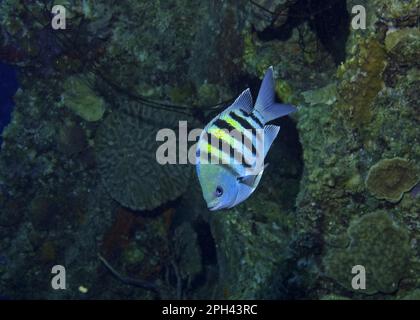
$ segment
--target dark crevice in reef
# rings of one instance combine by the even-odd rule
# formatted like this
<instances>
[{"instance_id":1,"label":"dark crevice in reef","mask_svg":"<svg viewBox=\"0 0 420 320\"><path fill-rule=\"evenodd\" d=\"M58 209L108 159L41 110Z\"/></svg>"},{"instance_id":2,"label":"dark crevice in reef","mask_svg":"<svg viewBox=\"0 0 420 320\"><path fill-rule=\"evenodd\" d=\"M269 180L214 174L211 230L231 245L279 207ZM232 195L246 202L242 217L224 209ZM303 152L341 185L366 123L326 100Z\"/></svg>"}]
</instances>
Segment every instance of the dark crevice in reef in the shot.
<instances>
[{"instance_id":1,"label":"dark crevice in reef","mask_svg":"<svg viewBox=\"0 0 420 320\"><path fill-rule=\"evenodd\" d=\"M298 0L294 5L290 7L287 22L280 27L272 25L257 33L259 39L266 41L275 40L286 41L291 37L293 29L308 21L309 26L316 34L319 40L326 49L332 56L337 64L341 63L345 58L345 46L347 38L349 34L349 29L350 17L347 9L345 0L327 0L323 1L315 0Z\"/></svg>"},{"instance_id":2,"label":"dark crevice in reef","mask_svg":"<svg viewBox=\"0 0 420 320\"><path fill-rule=\"evenodd\" d=\"M0 61L0 147L2 143L2 132L4 128L8 125L11 120L11 114L14 106L13 97L17 90L19 85L17 78L17 73L16 68L10 65L4 63Z\"/></svg>"},{"instance_id":3,"label":"dark crevice in reef","mask_svg":"<svg viewBox=\"0 0 420 320\"><path fill-rule=\"evenodd\" d=\"M208 280L208 267L217 267L217 253L215 241L213 237L209 223L201 219L194 222L193 227L196 232L201 253L201 262L204 267L202 272L198 276L194 278L191 284L191 288L195 289L205 285Z\"/></svg>"},{"instance_id":4,"label":"dark crevice in reef","mask_svg":"<svg viewBox=\"0 0 420 320\"><path fill-rule=\"evenodd\" d=\"M303 171L303 151L295 121L287 116L273 121L273 124L279 125L281 129L278 137L275 141L273 147L273 151L267 155L266 163L273 164L272 174L276 177L274 182L281 191L281 197L280 202L285 210L294 210L297 196L299 191L300 183Z\"/></svg>"},{"instance_id":5,"label":"dark crevice in reef","mask_svg":"<svg viewBox=\"0 0 420 320\"><path fill-rule=\"evenodd\" d=\"M194 228L197 234L198 240L199 245L202 253L203 253L202 258L202 265L217 265L217 254L215 242L211 232L210 225L205 221L200 219L194 223Z\"/></svg>"},{"instance_id":6,"label":"dark crevice in reef","mask_svg":"<svg viewBox=\"0 0 420 320\"><path fill-rule=\"evenodd\" d=\"M266 173L275 177L276 188L281 189L283 195L280 202L285 209L293 209L295 205L295 200L299 191L299 186L303 171L303 152L295 122L291 117L287 116L275 120L269 123L282 127L274 143L267 156L266 162L272 166ZM238 80L242 88L250 88L254 101L256 100L261 84L261 79L247 75L242 77ZM277 98L278 103L282 103L281 99Z\"/></svg>"}]
</instances>

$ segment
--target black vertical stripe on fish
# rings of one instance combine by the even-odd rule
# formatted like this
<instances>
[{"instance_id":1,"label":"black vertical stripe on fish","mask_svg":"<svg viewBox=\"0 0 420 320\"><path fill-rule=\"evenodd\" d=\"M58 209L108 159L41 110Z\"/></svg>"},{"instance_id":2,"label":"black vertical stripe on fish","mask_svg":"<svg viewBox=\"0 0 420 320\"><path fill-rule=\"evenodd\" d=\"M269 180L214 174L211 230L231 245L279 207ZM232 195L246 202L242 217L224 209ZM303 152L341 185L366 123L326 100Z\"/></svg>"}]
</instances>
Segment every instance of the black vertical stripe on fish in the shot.
<instances>
[{"instance_id":1,"label":"black vertical stripe on fish","mask_svg":"<svg viewBox=\"0 0 420 320\"><path fill-rule=\"evenodd\" d=\"M249 149L254 156L256 155L256 149L254 144L251 139L250 139L242 132L234 127L226 121L220 118L219 118L212 124L215 126L219 129L225 129L229 131L230 134L233 130L234 130L240 134L231 134L232 137L242 145L243 143ZM238 120L237 122L243 127L241 123ZM255 137L255 136L252 132L252 136ZM249 146L251 146L250 150Z\"/></svg>"},{"instance_id":2,"label":"black vertical stripe on fish","mask_svg":"<svg viewBox=\"0 0 420 320\"><path fill-rule=\"evenodd\" d=\"M234 120L238 122L244 129L254 129L254 127L251 122L250 123L246 116L244 117L240 116L242 115L236 114L235 112L231 112L227 115L229 116Z\"/></svg>"},{"instance_id":3,"label":"black vertical stripe on fish","mask_svg":"<svg viewBox=\"0 0 420 320\"><path fill-rule=\"evenodd\" d=\"M264 125L261 121L253 112L249 113L246 113L244 110L240 109L239 108L239 113L240 111L242 117L246 118L247 117L251 118L256 124L258 126L261 128L265 127L264 126ZM255 126L254 124L253 126Z\"/></svg>"},{"instance_id":4,"label":"black vertical stripe on fish","mask_svg":"<svg viewBox=\"0 0 420 320\"><path fill-rule=\"evenodd\" d=\"M224 120L220 118L219 118L212 124L215 125L217 128L222 129L227 129L229 132L236 129L230 124Z\"/></svg>"},{"instance_id":5,"label":"black vertical stripe on fish","mask_svg":"<svg viewBox=\"0 0 420 320\"><path fill-rule=\"evenodd\" d=\"M232 171L236 172L235 167L235 159L240 164L247 168L253 167L253 164L249 163L241 147L243 145L241 142L239 148L235 148L235 146L231 146L229 143L218 137L211 132L204 136L204 141L215 149L217 151L229 157L229 163L224 163L224 160L217 154L210 154L211 160L215 156L218 160L218 164L227 167L232 166L231 172ZM229 146L228 153L222 146ZM258 155L254 152L251 157L255 157ZM221 145L219 141L223 142ZM239 157L235 157L236 154ZM245 135L244 137L248 139Z\"/></svg>"},{"instance_id":6,"label":"black vertical stripe on fish","mask_svg":"<svg viewBox=\"0 0 420 320\"><path fill-rule=\"evenodd\" d=\"M261 121L254 113L250 113L249 115L251 119L253 119L260 127L261 128L265 127L264 126L264 125Z\"/></svg>"},{"instance_id":7,"label":"black vertical stripe on fish","mask_svg":"<svg viewBox=\"0 0 420 320\"><path fill-rule=\"evenodd\" d=\"M248 137L244 134L243 133L244 139L244 141L246 137L247 141L245 142L247 146L251 145L252 147L251 151L254 156L256 155L257 151L255 143L257 138L256 131L254 127L249 121L247 118L244 118L240 116L233 112L229 113L229 115L232 119L239 123L244 129L244 131L246 130L250 130L252 135L252 141L250 141Z\"/></svg>"}]
</instances>

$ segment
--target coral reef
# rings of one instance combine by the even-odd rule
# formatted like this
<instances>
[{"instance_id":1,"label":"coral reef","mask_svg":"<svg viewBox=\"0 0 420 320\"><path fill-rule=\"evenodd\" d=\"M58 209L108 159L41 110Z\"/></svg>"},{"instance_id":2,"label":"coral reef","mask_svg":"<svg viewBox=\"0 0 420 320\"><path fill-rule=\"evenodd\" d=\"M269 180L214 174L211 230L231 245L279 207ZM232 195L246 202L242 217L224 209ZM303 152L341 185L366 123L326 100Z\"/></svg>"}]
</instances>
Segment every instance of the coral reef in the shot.
<instances>
[{"instance_id":1,"label":"coral reef","mask_svg":"<svg viewBox=\"0 0 420 320\"><path fill-rule=\"evenodd\" d=\"M346 59L337 68L331 87L336 83L337 90L326 90L322 88L302 92L301 107L296 121L302 146L305 169L297 199L297 231L298 255L314 259L321 254L323 258L318 267L329 272L328 277L314 275L318 280L317 297L332 294L358 299L366 297L362 293L371 293L373 298L395 298L401 292L416 290L419 284L418 269L419 257L416 245L418 238L418 199L406 195L398 202L404 192L415 184L420 150L416 145L419 135L416 101L419 95L414 88L418 85L418 70L410 52L414 45L413 36L404 36L412 33L399 28L415 28L415 22L409 19L399 26L402 17L409 17L416 8L414 3L397 5L397 1L379 1L364 2L368 15L367 30L351 30L346 45ZM367 274L367 290L353 290L351 286L351 267L357 264L365 265ZM393 31L402 33L398 40L400 48L407 47L406 54L392 55ZM387 164L386 168L399 168L396 172L392 170L381 178L376 174L384 171L374 169L375 164ZM387 213L383 212L384 203L376 198L379 194L393 202L386 205ZM348 2L348 8L360 3ZM383 238L383 234L389 236L393 241ZM386 21L392 15L392 21Z\"/></svg>"},{"instance_id":2,"label":"coral reef","mask_svg":"<svg viewBox=\"0 0 420 320\"><path fill-rule=\"evenodd\" d=\"M0 60L13 64L18 71L19 86L10 123L4 129L0 168L0 296L29 299L150 299L159 298L296 299L417 299L420 282L419 184L420 134L418 103L420 97L418 1L377 0L317 1L185 1L57 1L68 8L68 30L55 33L50 27L50 9L44 1L22 1L4 0L0 2ZM278 99L298 106L298 112L276 122L282 129L269 153L267 169L255 194L237 208L214 214L207 210L201 196L199 186L189 165L162 166L156 162L156 132L162 128L177 128L179 120L187 120L189 128L202 127L248 86L254 94L268 65L274 66ZM49 287L52 264L66 265L69 289L57 291ZM358 264L366 266L368 288L364 291L351 288L351 266ZM351 29L351 7L356 4L364 4L367 14L367 30ZM113 278L98 254L124 275L163 290L148 290Z\"/></svg>"}]
</instances>

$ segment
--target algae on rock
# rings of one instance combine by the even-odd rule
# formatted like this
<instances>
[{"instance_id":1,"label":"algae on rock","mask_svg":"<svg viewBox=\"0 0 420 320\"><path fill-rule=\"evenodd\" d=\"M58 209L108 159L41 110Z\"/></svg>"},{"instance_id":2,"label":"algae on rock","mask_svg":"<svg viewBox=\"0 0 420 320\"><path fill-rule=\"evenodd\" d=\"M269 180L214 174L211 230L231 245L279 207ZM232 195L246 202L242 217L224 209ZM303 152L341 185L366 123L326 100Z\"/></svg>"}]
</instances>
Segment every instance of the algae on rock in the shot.
<instances>
[{"instance_id":1,"label":"algae on rock","mask_svg":"<svg viewBox=\"0 0 420 320\"><path fill-rule=\"evenodd\" d=\"M324 262L327 274L349 290L354 290L352 287L352 279L354 275L352 271L353 266L360 265L366 268L366 289L361 291L367 294L371 294L379 292L386 293L391 293L397 290L399 282L406 274L408 268L407 264L409 260L410 252L409 238L407 230L403 227L397 226L387 213L382 211L378 211L353 220L348 230L348 235L350 239L350 245L346 248L332 248L328 249Z\"/></svg>"},{"instance_id":2,"label":"algae on rock","mask_svg":"<svg viewBox=\"0 0 420 320\"><path fill-rule=\"evenodd\" d=\"M78 76L73 76L67 79L64 84L63 101L64 104L82 118L87 121L97 121L101 119L105 111L105 101L93 91L88 83L93 80L80 75Z\"/></svg>"}]
</instances>

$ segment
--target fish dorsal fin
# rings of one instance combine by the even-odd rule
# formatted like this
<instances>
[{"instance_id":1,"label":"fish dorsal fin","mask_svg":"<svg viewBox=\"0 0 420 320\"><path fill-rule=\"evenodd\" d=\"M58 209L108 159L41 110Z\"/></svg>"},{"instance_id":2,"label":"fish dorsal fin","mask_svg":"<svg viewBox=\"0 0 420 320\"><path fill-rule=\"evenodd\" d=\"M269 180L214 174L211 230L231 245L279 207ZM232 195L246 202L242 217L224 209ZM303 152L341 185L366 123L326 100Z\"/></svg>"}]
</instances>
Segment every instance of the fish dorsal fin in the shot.
<instances>
[{"instance_id":1,"label":"fish dorsal fin","mask_svg":"<svg viewBox=\"0 0 420 320\"><path fill-rule=\"evenodd\" d=\"M280 126L272 125L266 125L264 128L264 158L265 158L274 140L278 134L280 130Z\"/></svg>"},{"instance_id":2,"label":"fish dorsal fin","mask_svg":"<svg viewBox=\"0 0 420 320\"><path fill-rule=\"evenodd\" d=\"M232 111L240 109L246 112L247 113L251 113L253 108L253 100L250 91L249 87L248 89L244 90L236 99L232 105L228 107L225 111L223 111L222 115L230 113Z\"/></svg>"}]
</instances>

